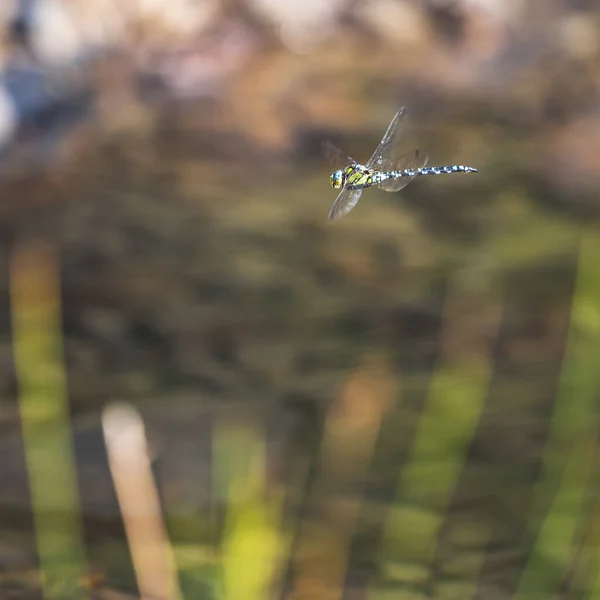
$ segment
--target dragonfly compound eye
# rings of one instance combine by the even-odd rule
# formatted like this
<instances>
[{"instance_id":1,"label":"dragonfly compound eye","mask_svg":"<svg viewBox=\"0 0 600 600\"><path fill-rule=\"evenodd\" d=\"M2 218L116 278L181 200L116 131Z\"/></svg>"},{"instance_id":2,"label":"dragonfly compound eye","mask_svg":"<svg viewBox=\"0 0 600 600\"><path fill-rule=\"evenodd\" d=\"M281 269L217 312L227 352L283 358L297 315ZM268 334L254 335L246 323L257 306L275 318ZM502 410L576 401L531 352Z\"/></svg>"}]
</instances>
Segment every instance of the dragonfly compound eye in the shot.
<instances>
[{"instance_id":1,"label":"dragonfly compound eye","mask_svg":"<svg viewBox=\"0 0 600 600\"><path fill-rule=\"evenodd\" d=\"M342 186L343 180L343 174L341 170L338 170L330 174L330 181L333 188L339 188Z\"/></svg>"}]
</instances>

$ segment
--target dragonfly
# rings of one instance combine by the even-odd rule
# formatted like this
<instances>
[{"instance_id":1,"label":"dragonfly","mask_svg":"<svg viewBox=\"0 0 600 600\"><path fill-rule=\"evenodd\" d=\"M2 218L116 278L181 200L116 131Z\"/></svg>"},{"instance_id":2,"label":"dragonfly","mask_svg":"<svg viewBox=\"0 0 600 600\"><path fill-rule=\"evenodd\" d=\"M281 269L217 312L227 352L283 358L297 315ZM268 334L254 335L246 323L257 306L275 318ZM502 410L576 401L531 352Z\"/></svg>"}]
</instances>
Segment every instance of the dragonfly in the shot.
<instances>
[{"instance_id":1,"label":"dragonfly","mask_svg":"<svg viewBox=\"0 0 600 600\"><path fill-rule=\"evenodd\" d=\"M329 174L331 186L341 190L331 208L328 218L330 223L348 214L358 203L365 188L376 186L385 192L398 192L418 176L460 173L478 173L476 168L460 165L438 166L427 167L428 156L417 150L394 159L392 157L406 122L406 107L402 107L396 112L376 150L364 166L341 151L329 141L324 141L324 151L329 160L341 167Z\"/></svg>"}]
</instances>

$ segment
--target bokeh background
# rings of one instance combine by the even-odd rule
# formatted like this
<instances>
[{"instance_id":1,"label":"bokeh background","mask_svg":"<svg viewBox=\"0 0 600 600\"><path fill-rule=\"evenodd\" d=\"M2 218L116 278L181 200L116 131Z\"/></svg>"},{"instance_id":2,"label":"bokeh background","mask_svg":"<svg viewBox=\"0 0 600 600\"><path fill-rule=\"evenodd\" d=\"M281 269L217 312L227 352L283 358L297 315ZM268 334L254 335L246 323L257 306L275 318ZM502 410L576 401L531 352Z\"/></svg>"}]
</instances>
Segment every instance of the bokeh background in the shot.
<instances>
[{"instance_id":1,"label":"bokeh background","mask_svg":"<svg viewBox=\"0 0 600 600\"><path fill-rule=\"evenodd\" d=\"M0 5L0 308L0 598L48 598L257 600L600 598L598 403L600 342L600 1L586 0L4 0ZM320 142L327 138L358 159L366 162L398 107L409 107L404 149L427 151L430 164L467 164L480 173L417 179L397 195L368 189L353 213L331 226L326 218L334 196Z\"/></svg>"}]
</instances>

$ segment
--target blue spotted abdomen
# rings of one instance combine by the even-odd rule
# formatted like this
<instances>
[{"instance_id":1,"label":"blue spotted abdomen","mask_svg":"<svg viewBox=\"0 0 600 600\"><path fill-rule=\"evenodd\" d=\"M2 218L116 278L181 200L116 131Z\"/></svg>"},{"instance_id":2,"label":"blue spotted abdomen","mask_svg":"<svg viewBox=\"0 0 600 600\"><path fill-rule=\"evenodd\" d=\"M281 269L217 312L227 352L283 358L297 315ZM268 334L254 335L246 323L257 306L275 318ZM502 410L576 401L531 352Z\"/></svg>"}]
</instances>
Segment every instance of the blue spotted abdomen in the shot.
<instances>
[{"instance_id":1,"label":"blue spotted abdomen","mask_svg":"<svg viewBox=\"0 0 600 600\"><path fill-rule=\"evenodd\" d=\"M460 165L451 165L447 166L439 166L425 167L417 169L408 169L400 171L396 171L388 173L389 176L394 177L412 177L430 175L434 175L460 173L477 172L477 169L471 167Z\"/></svg>"}]
</instances>

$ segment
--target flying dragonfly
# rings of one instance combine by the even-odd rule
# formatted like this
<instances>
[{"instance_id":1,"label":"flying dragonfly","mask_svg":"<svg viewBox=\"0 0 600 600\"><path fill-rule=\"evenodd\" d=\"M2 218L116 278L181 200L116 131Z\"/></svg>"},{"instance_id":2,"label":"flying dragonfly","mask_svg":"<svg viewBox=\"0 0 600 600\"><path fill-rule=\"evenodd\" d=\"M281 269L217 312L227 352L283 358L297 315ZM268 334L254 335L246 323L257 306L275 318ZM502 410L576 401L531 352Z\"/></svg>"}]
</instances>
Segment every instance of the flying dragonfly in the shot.
<instances>
[{"instance_id":1,"label":"flying dragonfly","mask_svg":"<svg viewBox=\"0 0 600 600\"><path fill-rule=\"evenodd\" d=\"M395 159L391 158L401 135L406 118L406 110L404 106L397 111L379 145L367 163L363 165L348 156L328 141L324 142L324 149L327 157L340 168L329 174L331 186L336 189L342 189L332 206L327 221L333 222L348 214L357 204L365 188L376 186L387 192L398 192L417 176L478 172L476 168L459 165L426 167L429 158L418 150Z\"/></svg>"}]
</instances>

